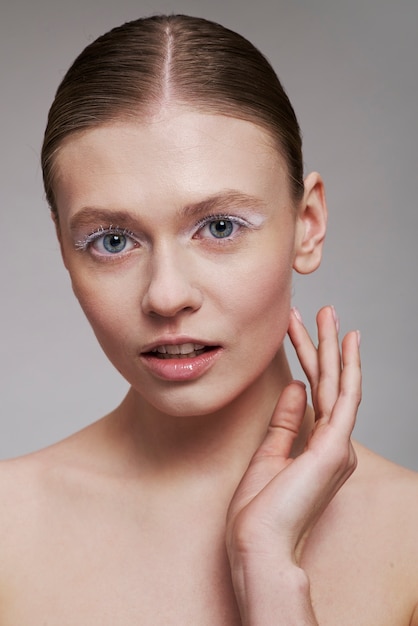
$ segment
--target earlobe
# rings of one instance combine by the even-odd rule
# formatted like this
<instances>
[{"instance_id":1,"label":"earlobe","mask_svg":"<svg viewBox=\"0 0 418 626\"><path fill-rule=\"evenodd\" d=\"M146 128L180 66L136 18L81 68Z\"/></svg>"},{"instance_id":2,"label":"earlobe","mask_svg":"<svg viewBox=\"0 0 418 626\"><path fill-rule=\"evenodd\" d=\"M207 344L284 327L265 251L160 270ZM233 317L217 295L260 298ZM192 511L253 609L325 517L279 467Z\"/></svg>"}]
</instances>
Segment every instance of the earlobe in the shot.
<instances>
[{"instance_id":1,"label":"earlobe","mask_svg":"<svg viewBox=\"0 0 418 626\"><path fill-rule=\"evenodd\" d=\"M327 216L327 210L324 185L321 177L317 172L313 172L306 177L304 182L305 190L298 212L296 227L295 252L293 267L298 273L305 274L311 273L317 269L321 261L323 244L326 232Z\"/></svg>"}]
</instances>

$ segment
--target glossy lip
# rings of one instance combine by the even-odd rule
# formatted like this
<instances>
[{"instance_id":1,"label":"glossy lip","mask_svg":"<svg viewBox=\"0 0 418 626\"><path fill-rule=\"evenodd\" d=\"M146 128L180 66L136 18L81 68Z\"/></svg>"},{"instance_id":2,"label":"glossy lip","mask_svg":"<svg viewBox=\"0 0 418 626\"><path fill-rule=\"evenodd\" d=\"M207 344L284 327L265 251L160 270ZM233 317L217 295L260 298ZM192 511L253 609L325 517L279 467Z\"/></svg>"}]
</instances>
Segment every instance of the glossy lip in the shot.
<instances>
[{"instance_id":1,"label":"glossy lip","mask_svg":"<svg viewBox=\"0 0 418 626\"><path fill-rule=\"evenodd\" d=\"M193 338L187 335L166 335L159 338L151 343L147 344L143 347L141 351L141 355L150 352L159 346L166 345L180 345L189 343L207 346L208 347L218 347L219 344L203 339L199 339Z\"/></svg>"},{"instance_id":2,"label":"glossy lip","mask_svg":"<svg viewBox=\"0 0 418 626\"><path fill-rule=\"evenodd\" d=\"M175 337L163 337L144 347L140 354L140 358L142 362L151 373L158 378L166 381L177 382L185 382L195 380L204 374L215 362L220 356L224 349L218 344L188 337ZM152 350L162 345L179 345L187 343L202 345L213 349L196 356L188 358L182 357L178 358L162 359L152 353Z\"/></svg>"}]
</instances>

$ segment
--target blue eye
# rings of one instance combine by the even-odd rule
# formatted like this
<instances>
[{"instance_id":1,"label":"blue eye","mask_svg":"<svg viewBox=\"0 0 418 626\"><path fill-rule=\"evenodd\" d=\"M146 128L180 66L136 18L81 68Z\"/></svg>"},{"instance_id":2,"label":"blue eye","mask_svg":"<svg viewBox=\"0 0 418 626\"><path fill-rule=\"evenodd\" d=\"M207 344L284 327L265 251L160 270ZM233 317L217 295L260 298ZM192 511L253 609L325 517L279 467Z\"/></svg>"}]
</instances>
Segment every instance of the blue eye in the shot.
<instances>
[{"instance_id":1,"label":"blue eye","mask_svg":"<svg viewBox=\"0 0 418 626\"><path fill-rule=\"evenodd\" d=\"M134 235L126 230L112 227L105 229L101 227L98 230L88 235L83 239L75 243L75 248L85 252L89 250L97 257L101 257L122 255L130 251L139 245Z\"/></svg>"},{"instance_id":2,"label":"blue eye","mask_svg":"<svg viewBox=\"0 0 418 626\"><path fill-rule=\"evenodd\" d=\"M209 230L212 235L217 238L224 238L228 237L232 234L234 229L234 225L232 221L227 219L217 219L209 223Z\"/></svg>"},{"instance_id":3,"label":"blue eye","mask_svg":"<svg viewBox=\"0 0 418 626\"><path fill-rule=\"evenodd\" d=\"M200 221L196 226L197 230L196 231L195 238L215 241L219 241L224 239L230 241L235 240L241 233L241 231L251 228L251 223L241 217L226 215L210 215Z\"/></svg>"},{"instance_id":4,"label":"blue eye","mask_svg":"<svg viewBox=\"0 0 418 626\"><path fill-rule=\"evenodd\" d=\"M114 233L103 236L102 241L103 248L110 253L118 253L122 252L125 248L127 244L127 238L125 235Z\"/></svg>"}]
</instances>

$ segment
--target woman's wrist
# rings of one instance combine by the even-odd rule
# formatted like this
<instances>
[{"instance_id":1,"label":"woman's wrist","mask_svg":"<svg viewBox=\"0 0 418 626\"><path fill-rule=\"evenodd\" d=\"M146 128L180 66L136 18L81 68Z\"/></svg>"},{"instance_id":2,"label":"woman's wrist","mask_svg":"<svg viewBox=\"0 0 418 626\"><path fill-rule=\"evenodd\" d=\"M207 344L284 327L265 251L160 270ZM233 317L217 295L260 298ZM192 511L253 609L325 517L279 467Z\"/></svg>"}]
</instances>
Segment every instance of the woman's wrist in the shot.
<instances>
[{"instance_id":1,"label":"woman's wrist","mask_svg":"<svg viewBox=\"0 0 418 626\"><path fill-rule=\"evenodd\" d=\"M232 569L232 580L241 616L243 626L317 626L318 622L315 617L311 601L310 590L310 582L306 572L293 562L284 562L277 559L263 559L251 564L248 560L236 559Z\"/></svg>"}]
</instances>

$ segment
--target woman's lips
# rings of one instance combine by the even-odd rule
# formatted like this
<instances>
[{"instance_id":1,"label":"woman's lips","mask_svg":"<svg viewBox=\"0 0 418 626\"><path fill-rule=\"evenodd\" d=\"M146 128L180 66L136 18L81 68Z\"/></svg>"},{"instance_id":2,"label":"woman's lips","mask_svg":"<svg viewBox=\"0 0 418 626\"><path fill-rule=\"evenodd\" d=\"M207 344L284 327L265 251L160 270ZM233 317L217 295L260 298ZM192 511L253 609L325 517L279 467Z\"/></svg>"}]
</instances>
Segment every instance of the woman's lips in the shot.
<instances>
[{"instance_id":1,"label":"woman's lips","mask_svg":"<svg viewBox=\"0 0 418 626\"><path fill-rule=\"evenodd\" d=\"M195 380L205 373L213 364L221 354L222 350L220 346L207 346L189 342L182 344L161 344L149 351L141 353L141 360L152 374L161 379L174 382L189 381Z\"/></svg>"}]
</instances>

